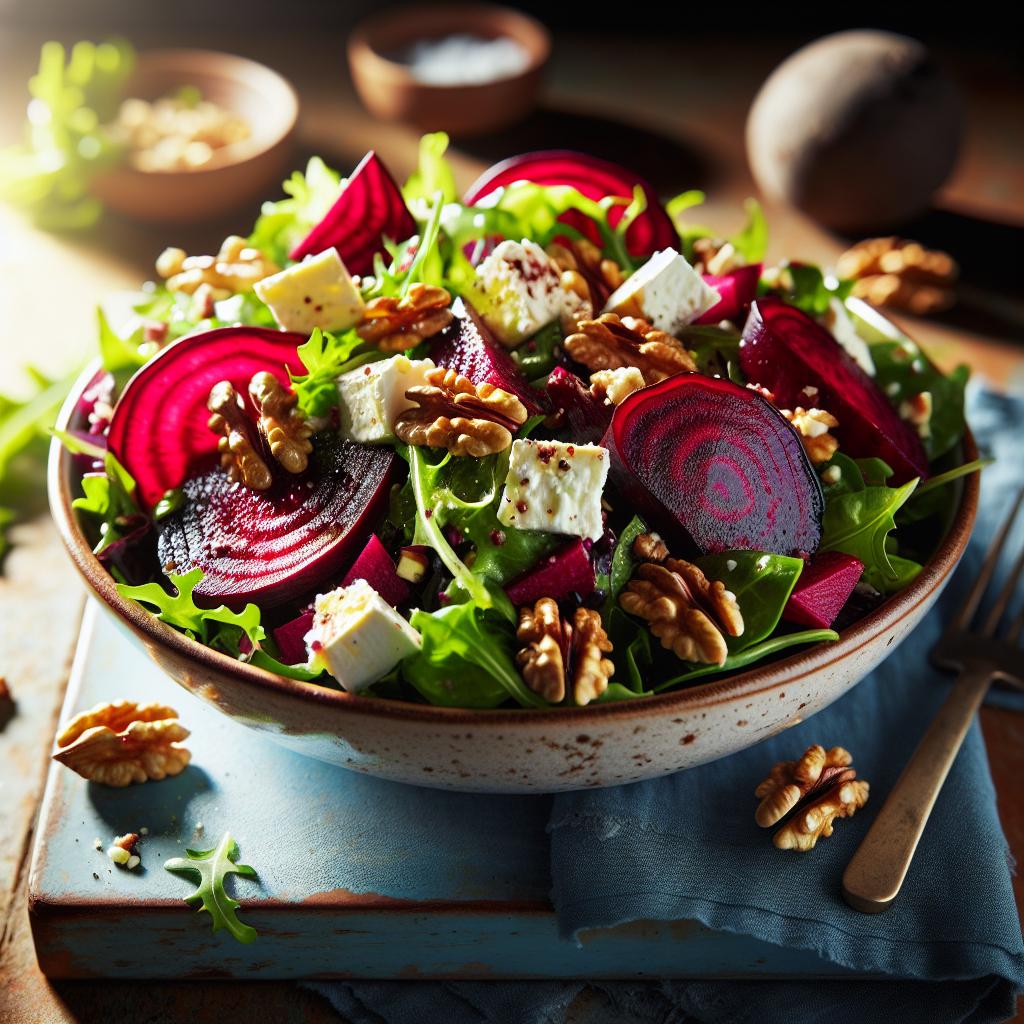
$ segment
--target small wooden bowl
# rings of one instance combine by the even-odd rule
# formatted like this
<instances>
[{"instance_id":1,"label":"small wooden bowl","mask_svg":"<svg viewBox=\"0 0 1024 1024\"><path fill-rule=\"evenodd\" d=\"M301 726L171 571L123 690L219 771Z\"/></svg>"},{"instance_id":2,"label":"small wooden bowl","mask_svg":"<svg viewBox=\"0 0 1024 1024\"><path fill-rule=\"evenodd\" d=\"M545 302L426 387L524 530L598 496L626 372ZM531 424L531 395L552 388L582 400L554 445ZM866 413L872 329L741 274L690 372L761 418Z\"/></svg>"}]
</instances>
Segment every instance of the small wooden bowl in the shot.
<instances>
[{"instance_id":1,"label":"small wooden bowl","mask_svg":"<svg viewBox=\"0 0 1024 1024\"><path fill-rule=\"evenodd\" d=\"M443 130L456 137L489 133L523 119L535 106L542 73L550 52L550 34L537 20L509 8L482 4L409 6L364 20L351 35L348 46L349 65L356 89L369 112L382 119L404 121L423 131ZM522 72L497 80L472 84L444 85L421 82L396 56L415 42L441 38L454 34L466 34L487 39L506 37L518 42L528 54L528 64Z\"/></svg>"},{"instance_id":2,"label":"small wooden bowl","mask_svg":"<svg viewBox=\"0 0 1024 1024\"><path fill-rule=\"evenodd\" d=\"M137 66L125 89L125 96L153 99L172 93L184 86L197 86L203 97L244 117L253 132L247 139L216 150L209 163L193 170L143 172L125 164L102 174L91 184L93 193L112 209L134 219L152 224L193 223L212 218L260 198L286 174L298 113L298 99L292 86L278 73L265 66L242 57L211 51L182 49L141 52Z\"/></svg>"}]
</instances>

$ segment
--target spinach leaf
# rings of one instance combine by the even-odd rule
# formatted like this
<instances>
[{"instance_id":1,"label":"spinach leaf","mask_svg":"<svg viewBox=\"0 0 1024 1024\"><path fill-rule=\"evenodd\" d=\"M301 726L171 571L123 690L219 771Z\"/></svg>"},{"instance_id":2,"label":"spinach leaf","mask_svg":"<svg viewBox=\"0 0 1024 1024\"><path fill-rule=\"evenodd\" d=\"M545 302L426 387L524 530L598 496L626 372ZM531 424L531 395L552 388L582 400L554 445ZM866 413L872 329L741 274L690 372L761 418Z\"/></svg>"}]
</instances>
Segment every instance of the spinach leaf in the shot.
<instances>
[{"instance_id":1,"label":"spinach leaf","mask_svg":"<svg viewBox=\"0 0 1024 1024\"><path fill-rule=\"evenodd\" d=\"M649 691L636 691L628 687L616 682L612 682L608 686L606 690L597 698L596 703L606 703L651 695Z\"/></svg>"},{"instance_id":2,"label":"spinach leaf","mask_svg":"<svg viewBox=\"0 0 1024 1024\"><path fill-rule=\"evenodd\" d=\"M564 337L560 322L556 320L539 331L531 338L512 352L512 357L529 380L536 380L547 375L553 370L557 360L558 350L562 344Z\"/></svg>"},{"instance_id":3,"label":"spinach leaf","mask_svg":"<svg viewBox=\"0 0 1024 1024\"><path fill-rule=\"evenodd\" d=\"M410 621L423 637L421 650L401 663L402 676L430 703L439 705L484 708L497 706L511 697L523 707L546 707L547 703L525 685L515 665L512 655L513 638L510 627L502 627L486 619L483 608L472 602L449 606L434 612L414 611Z\"/></svg>"},{"instance_id":4,"label":"spinach leaf","mask_svg":"<svg viewBox=\"0 0 1024 1024\"><path fill-rule=\"evenodd\" d=\"M945 490L945 485L972 473L979 472L995 460L989 458L979 458L929 478L920 485L911 498L898 513L897 520L898 527L918 522L948 510L954 497L952 492Z\"/></svg>"},{"instance_id":5,"label":"spinach leaf","mask_svg":"<svg viewBox=\"0 0 1024 1024\"><path fill-rule=\"evenodd\" d=\"M617 606L617 599L623 588L632 576L638 561L633 555L632 549L635 538L647 531L647 526L639 516L634 516L621 533L616 543L608 575L597 579L597 587L606 591L606 597L602 610L602 618L605 623L609 622L613 611Z\"/></svg>"},{"instance_id":6,"label":"spinach leaf","mask_svg":"<svg viewBox=\"0 0 1024 1024\"><path fill-rule=\"evenodd\" d=\"M812 316L819 317L827 313L832 298L846 299L850 292L853 282L841 281L825 277L817 266L799 263L790 263L785 266L784 282L788 276L789 286L782 291L786 301Z\"/></svg>"},{"instance_id":7,"label":"spinach leaf","mask_svg":"<svg viewBox=\"0 0 1024 1024\"><path fill-rule=\"evenodd\" d=\"M697 680L706 676L736 671L793 646L826 641L834 641L839 639L839 634L829 629L814 629L793 633L783 634L764 641L735 654L730 654L723 665L705 665L692 668L656 686L654 692L659 693L679 685Z\"/></svg>"},{"instance_id":8,"label":"spinach leaf","mask_svg":"<svg viewBox=\"0 0 1024 1024\"><path fill-rule=\"evenodd\" d=\"M782 613L803 568L804 562L798 558L758 552L737 550L697 558L696 564L710 580L719 580L736 596L744 621L744 630L740 637L725 637L730 653L738 653L764 640L773 633L781 618Z\"/></svg>"}]
</instances>

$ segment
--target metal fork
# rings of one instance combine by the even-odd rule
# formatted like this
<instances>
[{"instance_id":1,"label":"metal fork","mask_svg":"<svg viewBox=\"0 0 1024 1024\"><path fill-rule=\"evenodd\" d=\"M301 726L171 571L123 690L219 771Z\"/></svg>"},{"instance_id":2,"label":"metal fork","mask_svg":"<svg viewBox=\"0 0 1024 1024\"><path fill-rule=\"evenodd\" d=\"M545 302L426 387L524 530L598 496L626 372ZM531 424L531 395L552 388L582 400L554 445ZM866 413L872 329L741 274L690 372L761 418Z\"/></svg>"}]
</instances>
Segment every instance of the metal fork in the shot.
<instances>
[{"instance_id":1,"label":"metal fork","mask_svg":"<svg viewBox=\"0 0 1024 1024\"><path fill-rule=\"evenodd\" d=\"M1024 497L1022 489L985 560L975 584L931 654L935 666L960 673L955 684L893 788L843 875L842 890L846 902L856 910L874 914L885 910L898 895L935 802L970 725L992 682L998 680L1024 687L1024 654L1019 643L1024 625L1023 608L1003 630L999 629L1024 571L1024 551L1016 558L1005 582L983 621L972 628L984 595L991 584Z\"/></svg>"}]
</instances>

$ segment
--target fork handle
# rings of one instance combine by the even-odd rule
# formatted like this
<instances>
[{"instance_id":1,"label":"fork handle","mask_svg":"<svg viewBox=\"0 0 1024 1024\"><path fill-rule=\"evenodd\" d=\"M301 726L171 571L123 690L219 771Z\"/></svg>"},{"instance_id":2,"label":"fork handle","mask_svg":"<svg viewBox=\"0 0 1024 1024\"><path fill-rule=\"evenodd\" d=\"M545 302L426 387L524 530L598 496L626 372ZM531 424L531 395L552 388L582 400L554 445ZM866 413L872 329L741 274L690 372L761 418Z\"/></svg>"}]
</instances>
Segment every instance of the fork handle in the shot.
<instances>
[{"instance_id":1,"label":"fork handle","mask_svg":"<svg viewBox=\"0 0 1024 1024\"><path fill-rule=\"evenodd\" d=\"M936 715L847 867L842 880L842 892L847 903L856 910L867 913L878 913L887 909L899 892L937 797L974 717L992 681L993 673L988 665L967 665L962 671L949 695Z\"/></svg>"}]
</instances>

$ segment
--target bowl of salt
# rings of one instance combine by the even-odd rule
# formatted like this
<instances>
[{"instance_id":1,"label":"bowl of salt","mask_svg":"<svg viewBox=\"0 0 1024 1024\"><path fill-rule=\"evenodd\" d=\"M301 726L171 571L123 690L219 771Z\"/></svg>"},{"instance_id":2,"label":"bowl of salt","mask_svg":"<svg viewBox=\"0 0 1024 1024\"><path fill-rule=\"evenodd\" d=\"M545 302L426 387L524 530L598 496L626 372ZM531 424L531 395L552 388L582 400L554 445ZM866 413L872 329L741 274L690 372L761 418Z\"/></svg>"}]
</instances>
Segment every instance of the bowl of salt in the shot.
<instances>
[{"instance_id":1,"label":"bowl of salt","mask_svg":"<svg viewBox=\"0 0 1024 1024\"><path fill-rule=\"evenodd\" d=\"M421 131L442 130L457 138L490 133L522 120L536 105L542 73L550 52L550 34L537 20L512 9L498 6L475 4L469 5L406 7L366 19L351 35L348 46L349 65L356 89L369 112L382 119L406 122Z\"/></svg>"}]
</instances>

